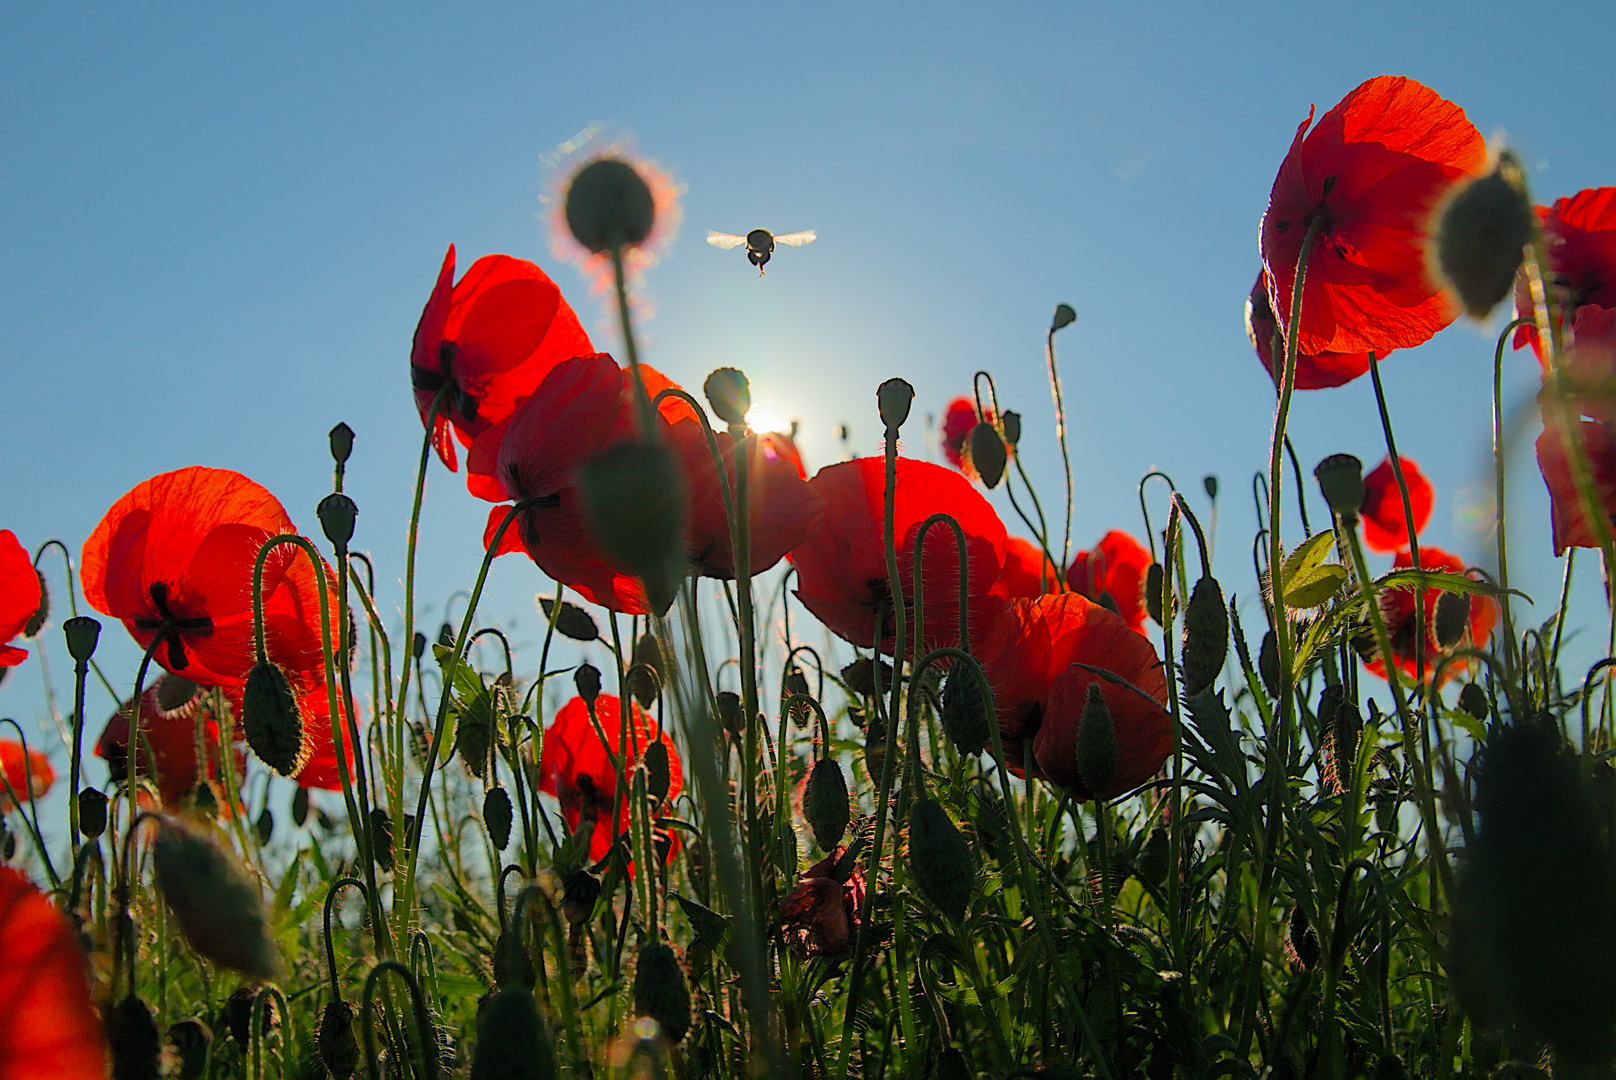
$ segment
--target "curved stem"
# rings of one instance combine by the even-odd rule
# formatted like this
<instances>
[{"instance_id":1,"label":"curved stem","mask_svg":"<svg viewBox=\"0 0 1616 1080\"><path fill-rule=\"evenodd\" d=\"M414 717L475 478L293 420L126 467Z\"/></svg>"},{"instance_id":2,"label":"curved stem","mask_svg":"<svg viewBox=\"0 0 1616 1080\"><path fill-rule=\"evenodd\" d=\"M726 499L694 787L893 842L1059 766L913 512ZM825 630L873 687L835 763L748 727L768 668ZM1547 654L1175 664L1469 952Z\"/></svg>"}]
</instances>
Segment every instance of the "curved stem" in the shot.
<instances>
[{"instance_id":1,"label":"curved stem","mask_svg":"<svg viewBox=\"0 0 1616 1080\"><path fill-rule=\"evenodd\" d=\"M440 1065L430 1016L426 1008L419 984L414 975L406 965L395 959L383 959L367 975L362 995L361 1022L365 1054L371 1080L383 1080L376 1052L373 1025L370 1021L376 984L380 975L391 972L403 979L410 995L416 1032L416 1045L420 1080L435 1080L440 1074Z\"/></svg>"},{"instance_id":2,"label":"curved stem","mask_svg":"<svg viewBox=\"0 0 1616 1080\"><path fill-rule=\"evenodd\" d=\"M1046 336L1046 354L1056 419L1056 433L1064 469L1066 510L1060 568L1064 568L1070 560L1070 542L1074 497L1074 490L1071 465L1066 438L1066 425L1062 394L1062 385L1058 370L1054 345L1055 328L1051 327Z\"/></svg>"},{"instance_id":3,"label":"curved stem","mask_svg":"<svg viewBox=\"0 0 1616 1080\"><path fill-rule=\"evenodd\" d=\"M328 889L324 903L323 922L325 945L329 976L334 1001L342 998L331 931L331 919L335 899L344 887L352 886L360 889L362 893L367 891L364 882L352 876L344 876L333 881Z\"/></svg>"}]
</instances>

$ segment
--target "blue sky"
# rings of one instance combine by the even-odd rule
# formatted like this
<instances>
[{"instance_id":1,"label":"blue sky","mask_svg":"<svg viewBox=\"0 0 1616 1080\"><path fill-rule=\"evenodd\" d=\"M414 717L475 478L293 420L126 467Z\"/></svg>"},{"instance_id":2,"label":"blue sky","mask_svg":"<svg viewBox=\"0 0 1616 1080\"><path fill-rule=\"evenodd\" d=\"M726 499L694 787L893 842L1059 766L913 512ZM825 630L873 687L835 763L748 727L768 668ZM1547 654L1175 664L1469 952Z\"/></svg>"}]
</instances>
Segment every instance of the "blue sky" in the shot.
<instances>
[{"instance_id":1,"label":"blue sky","mask_svg":"<svg viewBox=\"0 0 1616 1080\"><path fill-rule=\"evenodd\" d=\"M76 550L110 504L143 478L192 463L236 468L272 489L307 532L330 477L324 432L340 420L358 432L348 487L361 508L358 537L382 568L384 610L395 611L420 425L409 398L407 344L446 246L532 258L551 270L590 328L609 326L578 273L552 260L542 199L556 181L544 158L591 122L624 132L685 185L683 235L645 281L644 357L690 387L723 364L748 370L759 402L800 422L810 468L836 460L835 425L850 423L855 448L876 449L875 385L899 374L917 386L916 417L941 410L980 367L995 373L1003 403L1025 415L1024 457L1047 507L1060 496L1041 337L1055 303L1071 302L1081 319L1060 336L1078 492L1074 547L1122 526L1142 535L1134 485L1157 467L1197 494L1207 472L1222 478L1218 569L1227 590L1250 597L1251 475L1265 464L1273 393L1243 334L1241 306L1258 268L1257 224L1296 124L1377 73L1410 75L1463 106L1484 134L1504 131L1528 165L1539 202L1616 180L1616 145L1606 120L1616 81L1607 55L1616 9L1589 3L1523 11L1502 5L958 5L486 5L451 9L411 5L106 5L9 3L0 12L0 292L8 446L0 519L31 550L54 535ZM1384 366L1401 446L1436 482L1438 508L1425 538L1479 561L1487 549L1467 510L1485 488L1492 330L1462 324ZM427 484L421 592L433 605L474 578L485 508L438 467ZM1366 381L1298 397L1291 430L1305 467L1336 451L1383 457L1372 394ZM1550 606L1559 582L1527 430L1512 474L1516 582ZM708 248L704 231L817 229L817 244L780 254L760 281L738 253ZM538 572L509 559L494 573L489 613L531 619ZM34 726L43 714L40 670L33 659L0 686L0 712ZM1597 577L1586 558L1571 613L1593 658L1603 616ZM101 656L129 683L139 653L110 625ZM1536 362L1520 353L1506 361L1511 403L1535 392ZM59 681L66 667L56 618L46 637ZM92 729L111 704L91 697Z\"/></svg>"}]
</instances>

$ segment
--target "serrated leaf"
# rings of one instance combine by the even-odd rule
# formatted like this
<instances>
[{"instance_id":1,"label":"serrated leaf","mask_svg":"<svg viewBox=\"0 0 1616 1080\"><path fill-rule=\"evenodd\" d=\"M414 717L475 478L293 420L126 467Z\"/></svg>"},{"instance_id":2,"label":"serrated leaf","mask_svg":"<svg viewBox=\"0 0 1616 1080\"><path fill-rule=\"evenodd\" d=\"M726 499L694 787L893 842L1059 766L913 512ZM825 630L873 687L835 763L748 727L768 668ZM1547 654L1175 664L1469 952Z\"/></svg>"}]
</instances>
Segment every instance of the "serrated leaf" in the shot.
<instances>
[{"instance_id":1,"label":"serrated leaf","mask_svg":"<svg viewBox=\"0 0 1616 1080\"><path fill-rule=\"evenodd\" d=\"M1334 547L1334 534L1330 531L1323 531L1312 536L1296 547L1283 561L1281 571L1281 579L1284 593L1289 593L1293 579L1298 575L1325 563Z\"/></svg>"},{"instance_id":2,"label":"serrated leaf","mask_svg":"<svg viewBox=\"0 0 1616 1080\"><path fill-rule=\"evenodd\" d=\"M1284 598L1286 605L1295 608L1310 608L1322 606L1342 588L1348 577L1346 568L1337 563L1324 563L1306 567L1287 579Z\"/></svg>"},{"instance_id":3,"label":"serrated leaf","mask_svg":"<svg viewBox=\"0 0 1616 1080\"><path fill-rule=\"evenodd\" d=\"M1418 570L1407 568L1393 571L1376 580L1377 589L1398 588L1411 589L1418 588L1433 589L1469 595L1480 595L1495 598L1503 596L1506 591L1488 582L1450 571ZM1520 590L1510 589L1507 594L1525 599L1530 603L1532 598Z\"/></svg>"},{"instance_id":4,"label":"serrated leaf","mask_svg":"<svg viewBox=\"0 0 1616 1080\"><path fill-rule=\"evenodd\" d=\"M730 924L730 919L696 902L676 893L670 893L677 901L696 933L696 942L716 947L722 942Z\"/></svg>"}]
</instances>

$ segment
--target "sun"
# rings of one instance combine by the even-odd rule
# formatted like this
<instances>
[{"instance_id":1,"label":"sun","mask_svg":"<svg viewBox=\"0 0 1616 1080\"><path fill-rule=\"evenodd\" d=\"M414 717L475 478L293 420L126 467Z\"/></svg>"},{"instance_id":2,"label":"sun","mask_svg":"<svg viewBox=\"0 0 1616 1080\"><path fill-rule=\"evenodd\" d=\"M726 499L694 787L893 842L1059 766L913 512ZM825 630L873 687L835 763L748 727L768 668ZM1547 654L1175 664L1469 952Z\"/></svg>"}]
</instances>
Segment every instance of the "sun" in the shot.
<instances>
[{"instance_id":1,"label":"sun","mask_svg":"<svg viewBox=\"0 0 1616 1080\"><path fill-rule=\"evenodd\" d=\"M780 432L787 432L791 429L789 422L781 419L778 415L760 404L754 406L746 413L745 418L749 427L754 431L759 433Z\"/></svg>"}]
</instances>

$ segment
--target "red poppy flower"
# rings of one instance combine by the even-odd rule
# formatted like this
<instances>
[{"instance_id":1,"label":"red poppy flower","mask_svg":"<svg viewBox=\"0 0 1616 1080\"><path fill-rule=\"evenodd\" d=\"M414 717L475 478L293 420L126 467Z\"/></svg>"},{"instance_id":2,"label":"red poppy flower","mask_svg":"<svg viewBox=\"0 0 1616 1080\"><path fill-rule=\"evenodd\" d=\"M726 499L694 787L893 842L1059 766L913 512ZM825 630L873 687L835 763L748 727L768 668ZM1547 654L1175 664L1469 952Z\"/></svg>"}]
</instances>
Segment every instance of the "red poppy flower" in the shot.
<instances>
[{"instance_id":1,"label":"red poppy flower","mask_svg":"<svg viewBox=\"0 0 1616 1080\"><path fill-rule=\"evenodd\" d=\"M1587 188L1573 196L1557 200L1552 207L1536 207L1543 231L1546 251L1545 284L1552 292L1553 308L1561 318L1589 304L1616 309L1616 187ZM1516 284L1516 307L1518 315L1531 318L1535 310L1523 274ZM1513 346L1518 349L1530 342L1542 359L1536 326L1531 323L1516 329Z\"/></svg>"},{"instance_id":2,"label":"red poppy flower","mask_svg":"<svg viewBox=\"0 0 1616 1080\"><path fill-rule=\"evenodd\" d=\"M823 859L801 874L796 888L780 902L781 926L791 947L799 958L818 956L837 957L846 954L859 927L858 911L862 905L865 889L863 875L855 865L845 882L836 879L835 871L846 851L845 846L837 846Z\"/></svg>"},{"instance_id":3,"label":"red poppy flower","mask_svg":"<svg viewBox=\"0 0 1616 1080\"><path fill-rule=\"evenodd\" d=\"M203 778L198 755L198 722L207 748L207 780L222 794L221 728L210 708L203 688L181 677L165 674L141 694L140 723L150 754L142 747L138 760L138 776L153 776L164 808L181 808L194 794ZM97 756L108 762L112 781L127 779L130 758L129 735L132 701L126 701L108 722L94 749ZM237 776L245 770L245 754L239 745L234 747Z\"/></svg>"},{"instance_id":4,"label":"red poppy flower","mask_svg":"<svg viewBox=\"0 0 1616 1080\"><path fill-rule=\"evenodd\" d=\"M859 647L873 647L877 634L877 610L881 611L881 648L889 654L895 649L893 614L883 539L885 460L871 457L824 467L810 482L825 498L826 512L823 526L789 554L798 572L797 598L830 630ZM986 500L964 477L939 465L899 457L896 464L894 529L900 578L908 613L913 614L913 550L921 524L934 513L946 512L956 518L966 537L973 636L986 632L986 596L1003 594L999 576L1007 538L1004 526ZM925 644L916 654L959 643L959 559L953 530L940 524L927 533L924 556Z\"/></svg>"},{"instance_id":5,"label":"red poppy flower","mask_svg":"<svg viewBox=\"0 0 1616 1080\"><path fill-rule=\"evenodd\" d=\"M21 743L13 740L0 740L0 771L9 787L9 794L4 784L0 786L0 814L13 808L10 794L14 793L18 799L39 798L48 791L54 780L54 772L45 754L33 749L25 751Z\"/></svg>"},{"instance_id":6,"label":"red poppy flower","mask_svg":"<svg viewBox=\"0 0 1616 1080\"><path fill-rule=\"evenodd\" d=\"M967 462L967 442L971 431L978 421L974 400L966 397L957 397L950 402L945 412L941 430L941 447L949 463L969 475L973 473Z\"/></svg>"},{"instance_id":7,"label":"red poppy flower","mask_svg":"<svg viewBox=\"0 0 1616 1080\"><path fill-rule=\"evenodd\" d=\"M1076 740L1089 685L1099 685L1111 712L1118 746L1118 766L1111 785L1098 794L1110 800L1139 786L1157 772L1172 748L1171 719L1166 710L1168 688L1159 657L1149 641L1130 627L1122 617L1074 592L1010 600L1002 609L979 654L993 689L1007 765L1015 771L1050 780L1082 799L1094 798L1076 766ZM1078 662L1109 671L1149 694L1148 698L1073 664ZM1032 739L1032 762L1025 761L1026 739Z\"/></svg>"},{"instance_id":8,"label":"red poppy flower","mask_svg":"<svg viewBox=\"0 0 1616 1080\"><path fill-rule=\"evenodd\" d=\"M1282 373L1283 353L1283 328L1276 319L1270 299L1267 271L1260 272L1247 301L1245 312L1248 337L1263 365L1277 385ZM1327 388L1342 385L1366 373L1369 368L1368 351L1348 353L1326 352L1315 354L1298 354L1294 389L1301 390ZM1282 350L1275 356L1276 342ZM1377 354L1377 358L1384 359L1384 354Z\"/></svg>"},{"instance_id":9,"label":"red poppy flower","mask_svg":"<svg viewBox=\"0 0 1616 1080\"><path fill-rule=\"evenodd\" d=\"M1415 590L1410 587L1381 589L1377 596L1399 669L1410 677L1416 676L1418 651L1423 643L1423 668L1426 678L1431 675L1444 653L1436 638L1436 612L1442 589L1426 589L1423 598L1424 632L1416 624ZM1497 616L1496 604L1489 598L1475 594L1469 598L1468 641L1462 643L1483 647L1489 637ZM1424 570L1463 573L1466 568L1462 559L1438 547L1421 545L1421 565ZM1378 653L1365 661L1366 670L1385 678L1385 667ZM1394 556L1394 569L1412 567L1412 552L1405 550Z\"/></svg>"},{"instance_id":10,"label":"red poppy flower","mask_svg":"<svg viewBox=\"0 0 1616 1080\"><path fill-rule=\"evenodd\" d=\"M1578 307L1571 321L1572 330L1562 354L1562 370L1569 384L1566 390L1576 413L1597 418L1607 423L1616 423L1616 309L1587 304Z\"/></svg>"},{"instance_id":11,"label":"red poppy flower","mask_svg":"<svg viewBox=\"0 0 1616 1080\"><path fill-rule=\"evenodd\" d=\"M1057 567L1038 545L1021 537L1008 537L1001 574L1005 595L1012 598L1019 597L1031 598L1048 593L1061 591L1061 576Z\"/></svg>"},{"instance_id":12,"label":"red poppy flower","mask_svg":"<svg viewBox=\"0 0 1616 1080\"><path fill-rule=\"evenodd\" d=\"M626 832L629 820L628 791L617 792L617 775L610 758L620 750L621 723L619 698L601 693L594 702L601 729L598 733L582 697L574 697L557 713L553 724L545 732L539 770L538 790L557 797L565 823L575 832L586 817L594 820L589 859L603 859L613 842L613 806L618 806L619 827ZM682 762L671 740L638 705L630 701L629 754L624 770L629 775L652 742L662 741L668 752L670 779L665 805L682 791Z\"/></svg>"},{"instance_id":13,"label":"red poppy flower","mask_svg":"<svg viewBox=\"0 0 1616 1080\"><path fill-rule=\"evenodd\" d=\"M291 778L300 787L336 791L343 787L336 749L337 744L333 741L328 698L323 685L311 689L303 696L310 752L304 767ZM349 738L345 720L341 723L342 739L342 752L351 776L353 767ZM365 728L360 723L361 736Z\"/></svg>"},{"instance_id":14,"label":"red poppy flower","mask_svg":"<svg viewBox=\"0 0 1616 1080\"><path fill-rule=\"evenodd\" d=\"M1151 559L1149 551L1127 532L1111 529L1093 549L1076 553L1065 575L1068 586L1078 593L1121 615L1133 629L1142 631L1145 618L1144 586Z\"/></svg>"},{"instance_id":15,"label":"red poppy flower","mask_svg":"<svg viewBox=\"0 0 1616 1080\"><path fill-rule=\"evenodd\" d=\"M613 566L590 534L574 479L579 465L614 443L633 435L633 412L624 408L624 373L608 354L591 354L558 363L509 419L477 438L468 457L468 482L474 493L490 499L536 500L504 534L497 553L524 550L541 569L593 602L614 610L643 615L648 610L641 583ZM483 537L486 549L510 508L502 505L491 510Z\"/></svg>"},{"instance_id":16,"label":"red poppy flower","mask_svg":"<svg viewBox=\"0 0 1616 1080\"><path fill-rule=\"evenodd\" d=\"M42 592L38 575L26 552L11 530L0 530L0 667L10 667L21 663L27 656L27 650L7 644L22 632L27 623L40 609Z\"/></svg>"},{"instance_id":17,"label":"red poppy flower","mask_svg":"<svg viewBox=\"0 0 1616 1080\"><path fill-rule=\"evenodd\" d=\"M89 966L70 923L19 871L0 866L0 1017L0 1074L11 1080L101 1080L110 1073L109 1057L101 1020L91 1001Z\"/></svg>"},{"instance_id":18,"label":"red poppy flower","mask_svg":"<svg viewBox=\"0 0 1616 1080\"><path fill-rule=\"evenodd\" d=\"M450 246L415 333L411 354L412 387L424 423L439 390L449 389L433 425L433 441L441 460L452 471L458 467L450 427L468 448L479 435L508 417L554 365L569 358L594 352L588 338L556 284L533 263L503 255L490 255L477 260L458 283L453 283L456 250Z\"/></svg>"},{"instance_id":19,"label":"red poppy flower","mask_svg":"<svg viewBox=\"0 0 1616 1080\"><path fill-rule=\"evenodd\" d=\"M1585 514L1572 475L1571 463L1566 454L1559 425L1550 423L1537 441L1536 449L1539 466L1550 494L1552 535L1555 553L1557 557L1570 547L1598 548L1598 535ZM1616 429L1602 422L1582 420L1579 429L1602 510L1608 515L1616 511Z\"/></svg>"},{"instance_id":20,"label":"red poppy flower","mask_svg":"<svg viewBox=\"0 0 1616 1080\"><path fill-rule=\"evenodd\" d=\"M1390 552L1410 549L1410 543L1401 494L1389 456L1364 478L1364 498L1360 511L1364 541L1371 550ZM1432 485L1412 459L1400 458L1413 516L1413 523L1416 536L1430 520L1434 497Z\"/></svg>"},{"instance_id":21,"label":"red poppy flower","mask_svg":"<svg viewBox=\"0 0 1616 1080\"><path fill-rule=\"evenodd\" d=\"M1425 271L1424 238L1428 216L1444 192L1459 178L1479 172L1487 162L1484 140L1462 109L1408 78L1381 76L1362 83L1309 130L1313 115L1302 123L1276 178L1261 229L1261 251L1270 280L1272 309L1283 320L1289 319L1297 260L1310 225L1320 225L1309 259L1297 346L1300 354L1385 352L1421 344L1455 319L1456 310Z\"/></svg>"}]
</instances>

